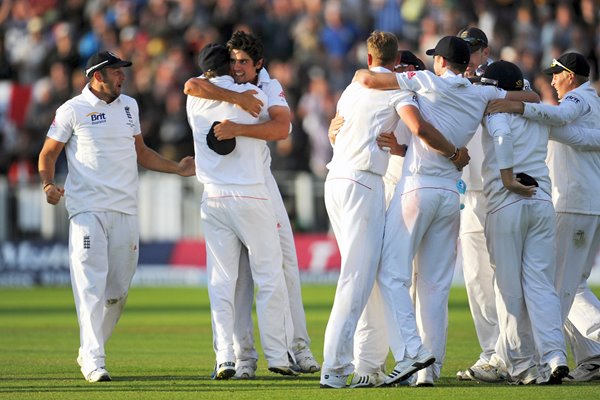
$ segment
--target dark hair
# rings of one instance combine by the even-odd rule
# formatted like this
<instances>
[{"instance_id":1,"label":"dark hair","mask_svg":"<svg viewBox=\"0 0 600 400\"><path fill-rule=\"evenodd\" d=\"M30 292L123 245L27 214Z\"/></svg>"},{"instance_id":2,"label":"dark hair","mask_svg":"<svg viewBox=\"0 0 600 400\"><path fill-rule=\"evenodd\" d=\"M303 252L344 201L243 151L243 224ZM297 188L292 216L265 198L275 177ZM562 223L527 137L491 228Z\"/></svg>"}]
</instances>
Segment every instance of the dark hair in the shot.
<instances>
[{"instance_id":1,"label":"dark hair","mask_svg":"<svg viewBox=\"0 0 600 400\"><path fill-rule=\"evenodd\" d=\"M263 57L263 52L264 50L262 42L252 34L241 31L236 31L231 38L227 43L227 48L230 52L233 50L240 50L246 52L250 57L253 60L254 64L258 63Z\"/></svg>"},{"instance_id":2,"label":"dark hair","mask_svg":"<svg viewBox=\"0 0 600 400\"><path fill-rule=\"evenodd\" d=\"M224 64L219 67L213 70L210 70L203 73L204 76L209 79L220 76L229 75L230 69L230 68L229 64Z\"/></svg>"},{"instance_id":3,"label":"dark hair","mask_svg":"<svg viewBox=\"0 0 600 400\"><path fill-rule=\"evenodd\" d=\"M448 69L452 70L453 72L463 74L466 70L468 65L457 63L451 62L446 59L448 67Z\"/></svg>"}]
</instances>

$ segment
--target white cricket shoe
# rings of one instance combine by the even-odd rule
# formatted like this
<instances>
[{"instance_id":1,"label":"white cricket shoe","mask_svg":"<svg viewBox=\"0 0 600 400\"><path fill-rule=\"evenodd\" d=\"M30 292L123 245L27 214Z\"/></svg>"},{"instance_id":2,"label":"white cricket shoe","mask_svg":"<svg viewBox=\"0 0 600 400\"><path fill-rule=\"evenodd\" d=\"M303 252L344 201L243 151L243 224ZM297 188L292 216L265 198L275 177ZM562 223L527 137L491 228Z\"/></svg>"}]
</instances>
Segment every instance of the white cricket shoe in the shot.
<instances>
[{"instance_id":1,"label":"white cricket shoe","mask_svg":"<svg viewBox=\"0 0 600 400\"><path fill-rule=\"evenodd\" d=\"M320 388L325 388L338 389L345 388L347 384L348 375L344 375L322 374L320 381Z\"/></svg>"},{"instance_id":2,"label":"white cricket shoe","mask_svg":"<svg viewBox=\"0 0 600 400\"><path fill-rule=\"evenodd\" d=\"M416 372L431 365L435 362L435 357L427 350L423 347L421 347L416 358L405 357L403 360L397 363L394 369L387 377L385 382L387 386L406 379Z\"/></svg>"},{"instance_id":3,"label":"white cricket shoe","mask_svg":"<svg viewBox=\"0 0 600 400\"><path fill-rule=\"evenodd\" d=\"M292 367L293 370L300 373L314 373L320 371L321 368L319 364L312 354L304 356L296 356L296 363Z\"/></svg>"},{"instance_id":4,"label":"white cricket shoe","mask_svg":"<svg viewBox=\"0 0 600 400\"><path fill-rule=\"evenodd\" d=\"M297 376L300 374L294 370L289 366L275 366L273 367L268 367L269 371L286 376Z\"/></svg>"},{"instance_id":5,"label":"white cricket shoe","mask_svg":"<svg viewBox=\"0 0 600 400\"><path fill-rule=\"evenodd\" d=\"M532 366L519 376L515 377L507 376L507 382L512 385L526 385L535 384L544 380L537 367L538 366Z\"/></svg>"},{"instance_id":6,"label":"white cricket shoe","mask_svg":"<svg viewBox=\"0 0 600 400\"><path fill-rule=\"evenodd\" d=\"M235 375L236 371L235 364L234 362L224 362L215 367L213 374L211 375L211 379L216 380L226 380L230 378Z\"/></svg>"},{"instance_id":7,"label":"white cricket shoe","mask_svg":"<svg viewBox=\"0 0 600 400\"><path fill-rule=\"evenodd\" d=\"M564 378L564 381L569 382L586 382L594 380L600 380L600 361L596 361L592 363L583 363L577 366L568 376Z\"/></svg>"},{"instance_id":8,"label":"white cricket shoe","mask_svg":"<svg viewBox=\"0 0 600 400\"><path fill-rule=\"evenodd\" d=\"M103 367L100 367L92 371L86 376L86 380L91 383L100 382L110 381L112 380L107 370Z\"/></svg>"},{"instance_id":9,"label":"white cricket shoe","mask_svg":"<svg viewBox=\"0 0 600 400\"><path fill-rule=\"evenodd\" d=\"M456 376L457 380L460 381L472 381L473 379L469 373L468 369L466 370L461 370L457 371Z\"/></svg>"},{"instance_id":10,"label":"white cricket shoe","mask_svg":"<svg viewBox=\"0 0 600 400\"><path fill-rule=\"evenodd\" d=\"M254 379L256 376L256 368L254 368L250 366L240 366L236 368L235 375L231 378L233 379L246 380L250 379Z\"/></svg>"},{"instance_id":11,"label":"white cricket shoe","mask_svg":"<svg viewBox=\"0 0 600 400\"><path fill-rule=\"evenodd\" d=\"M475 365L467 370L467 373L471 379L481 382L488 383L497 383L506 381L506 375L504 374L496 367L486 363L487 364Z\"/></svg>"},{"instance_id":12,"label":"white cricket shoe","mask_svg":"<svg viewBox=\"0 0 600 400\"><path fill-rule=\"evenodd\" d=\"M351 381L349 385L348 384L349 388L364 388L379 387L384 385L386 376L383 372L377 370L377 372L369 374L362 375L355 373L352 377Z\"/></svg>"}]
</instances>

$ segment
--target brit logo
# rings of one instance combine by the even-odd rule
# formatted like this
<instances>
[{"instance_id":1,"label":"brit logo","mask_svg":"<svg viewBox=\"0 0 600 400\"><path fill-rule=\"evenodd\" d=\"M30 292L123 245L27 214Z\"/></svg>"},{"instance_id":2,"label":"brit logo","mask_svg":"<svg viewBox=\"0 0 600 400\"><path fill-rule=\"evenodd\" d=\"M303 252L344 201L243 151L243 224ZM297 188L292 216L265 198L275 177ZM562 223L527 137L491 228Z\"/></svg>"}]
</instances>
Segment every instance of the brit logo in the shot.
<instances>
[{"instance_id":1,"label":"brit logo","mask_svg":"<svg viewBox=\"0 0 600 400\"><path fill-rule=\"evenodd\" d=\"M86 117L90 117L91 122L93 125L97 124L106 123L107 121L105 113L93 112L90 113L86 115Z\"/></svg>"},{"instance_id":2,"label":"brit logo","mask_svg":"<svg viewBox=\"0 0 600 400\"><path fill-rule=\"evenodd\" d=\"M127 106L124 108L127 118L131 120L132 119L132 115L130 111L130 107L128 106Z\"/></svg>"},{"instance_id":3,"label":"brit logo","mask_svg":"<svg viewBox=\"0 0 600 400\"><path fill-rule=\"evenodd\" d=\"M416 77L416 73L413 71L410 71L406 72L408 79L412 79L415 75Z\"/></svg>"},{"instance_id":4,"label":"brit logo","mask_svg":"<svg viewBox=\"0 0 600 400\"><path fill-rule=\"evenodd\" d=\"M85 235L83 238L83 248L86 249L90 249L91 247L91 242L90 237L89 235Z\"/></svg>"}]
</instances>

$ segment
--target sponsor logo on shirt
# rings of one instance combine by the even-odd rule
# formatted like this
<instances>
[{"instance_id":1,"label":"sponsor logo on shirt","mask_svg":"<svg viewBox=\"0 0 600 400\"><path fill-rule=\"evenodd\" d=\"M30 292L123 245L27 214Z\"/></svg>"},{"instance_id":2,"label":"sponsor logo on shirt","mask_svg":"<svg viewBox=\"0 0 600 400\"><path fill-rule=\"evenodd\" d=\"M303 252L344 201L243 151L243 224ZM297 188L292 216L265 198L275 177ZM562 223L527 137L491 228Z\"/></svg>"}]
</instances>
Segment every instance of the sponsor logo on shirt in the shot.
<instances>
[{"instance_id":1,"label":"sponsor logo on shirt","mask_svg":"<svg viewBox=\"0 0 600 400\"><path fill-rule=\"evenodd\" d=\"M578 104L579 102L580 104L580 99L579 99L576 97L572 95L569 95L565 97L565 100L568 100Z\"/></svg>"},{"instance_id":2,"label":"sponsor logo on shirt","mask_svg":"<svg viewBox=\"0 0 600 400\"><path fill-rule=\"evenodd\" d=\"M89 235L85 235L83 238L83 248L86 249L90 249L91 247L91 242L90 237Z\"/></svg>"},{"instance_id":3,"label":"sponsor logo on shirt","mask_svg":"<svg viewBox=\"0 0 600 400\"><path fill-rule=\"evenodd\" d=\"M282 90L279 95L279 97L281 97L285 99L285 94L283 90Z\"/></svg>"},{"instance_id":4,"label":"sponsor logo on shirt","mask_svg":"<svg viewBox=\"0 0 600 400\"><path fill-rule=\"evenodd\" d=\"M133 128L134 126L132 115L129 106L125 106L124 108L126 115L128 119L127 125Z\"/></svg>"},{"instance_id":5,"label":"sponsor logo on shirt","mask_svg":"<svg viewBox=\"0 0 600 400\"><path fill-rule=\"evenodd\" d=\"M416 77L416 72L412 71L407 71L409 72L406 72L408 79L412 79L415 75Z\"/></svg>"},{"instance_id":6,"label":"sponsor logo on shirt","mask_svg":"<svg viewBox=\"0 0 600 400\"><path fill-rule=\"evenodd\" d=\"M105 113L93 112L90 113L86 115L86 117L90 117L90 122L91 120L92 125L106 123L107 121Z\"/></svg>"}]
</instances>

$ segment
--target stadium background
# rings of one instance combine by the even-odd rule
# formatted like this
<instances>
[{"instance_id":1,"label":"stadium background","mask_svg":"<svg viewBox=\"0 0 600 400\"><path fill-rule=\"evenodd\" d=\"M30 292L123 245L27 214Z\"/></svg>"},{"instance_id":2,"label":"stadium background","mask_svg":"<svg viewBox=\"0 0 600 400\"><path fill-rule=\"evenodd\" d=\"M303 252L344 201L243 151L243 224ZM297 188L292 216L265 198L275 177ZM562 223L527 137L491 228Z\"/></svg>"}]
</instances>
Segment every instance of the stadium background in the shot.
<instances>
[{"instance_id":1,"label":"stadium background","mask_svg":"<svg viewBox=\"0 0 600 400\"><path fill-rule=\"evenodd\" d=\"M224 42L238 29L252 31L263 39L268 72L283 84L292 111L293 131L288 140L270 144L273 161L272 167L296 231L299 257L304 281L334 282L340 259L335 242L331 236L323 203L323 181L326 163L332 156L326 133L339 95L366 58L364 40L373 29L396 32L403 47L415 51L430 67L431 59L423 54L443 36L456 34L461 28L476 24L488 34L493 58L516 62L545 101L556 101L548 78L538 72L566 50L583 53L592 65L591 80L599 88L600 8L597 0L570 1L448 0L72 0L5 0L0 3L0 286L68 284L67 221L64 203L57 207L46 205L36 172L37 156L57 107L80 91L85 83L83 66L90 55L99 50L111 50L134 64L126 70L127 78L123 92L139 100L143 135L148 145L173 160L193 153L192 138L185 116L184 81L198 73L196 66L197 53L207 42ZM134 283L138 285L203 285L205 256L199 214L199 200L203 188L194 179L163 176L141 171L140 202L141 246L140 266ZM64 179L67 164L61 158L57 170L59 182ZM600 268L596 266L591 282L600 283ZM462 281L459 265L454 282Z\"/></svg>"}]
</instances>

